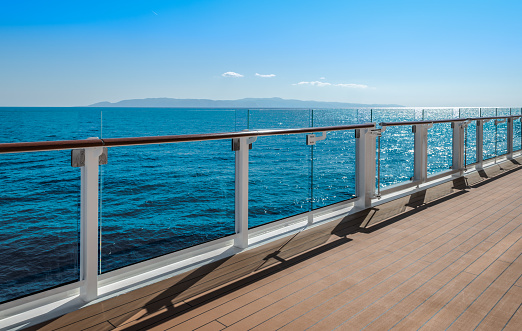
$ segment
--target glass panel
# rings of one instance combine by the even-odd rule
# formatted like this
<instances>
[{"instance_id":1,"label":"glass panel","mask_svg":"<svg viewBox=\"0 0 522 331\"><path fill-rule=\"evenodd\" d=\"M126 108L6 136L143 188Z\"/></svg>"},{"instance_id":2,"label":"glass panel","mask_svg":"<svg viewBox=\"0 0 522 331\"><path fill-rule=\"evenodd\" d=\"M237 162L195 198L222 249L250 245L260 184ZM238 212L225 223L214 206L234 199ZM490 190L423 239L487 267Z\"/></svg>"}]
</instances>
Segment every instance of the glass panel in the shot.
<instances>
[{"instance_id":1,"label":"glass panel","mask_svg":"<svg viewBox=\"0 0 522 331\"><path fill-rule=\"evenodd\" d=\"M368 108L360 108L362 109L357 109L357 123L360 123L358 124L373 122L373 119L372 114L373 110Z\"/></svg>"},{"instance_id":2,"label":"glass panel","mask_svg":"<svg viewBox=\"0 0 522 331\"><path fill-rule=\"evenodd\" d=\"M0 232L0 266L0 303L71 282L78 281L79 277L78 262L78 236L80 216L80 169L70 167L70 151L46 152L9 154L0 155ZM101 135L100 110L96 108L6 108L0 108L0 143L84 139Z\"/></svg>"},{"instance_id":3,"label":"glass panel","mask_svg":"<svg viewBox=\"0 0 522 331\"><path fill-rule=\"evenodd\" d=\"M451 123L438 123L428 130L428 163L427 172L428 176L440 172L446 171L450 169L452 164L452 133ZM430 108L425 110L425 120L437 120L450 119L454 117L454 108Z\"/></svg>"},{"instance_id":4,"label":"glass panel","mask_svg":"<svg viewBox=\"0 0 522 331\"><path fill-rule=\"evenodd\" d=\"M101 113L99 108L0 108L0 143L43 141L68 140L83 139L91 137L101 137Z\"/></svg>"},{"instance_id":5,"label":"glass panel","mask_svg":"<svg viewBox=\"0 0 522 331\"><path fill-rule=\"evenodd\" d=\"M522 148L522 144L521 123L521 119L516 119L514 120L513 121L513 150L516 151L521 149ZM511 110L511 114L514 115L521 115L522 109L522 108L512 108Z\"/></svg>"},{"instance_id":6,"label":"glass panel","mask_svg":"<svg viewBox=\"0 0 522 331\"><path fill-rule=\"evenodd\" d=\"M370 121L370 110L360 109L314 109L310 115L312 118L312 126L316 127L349 125L368 122Z\"/></svg>"},{"instance_id":7,"label":"glass panel","mask_svg":"<svg viewBox=\"0 0 522 331\"><path fill-rule=\"evenodd\" d=\"M381 189L396 184L408 181L413 177L414 165L414 136L412 132L412 125L408 126L397 126L387 127L383 133L381 138L380 151L380 184ZM418 116L422 117L422 111L414 109L399 108L389 109L380 108L382 109L373 109L373 120L379 124L383 122L399 122L419 120ZM380 185L377 181L376 186Z\"/></svg>"},{"instance_id":8,"label":"glass panel","mask_svg":"<svg viewBox=\"0 0 522 331\"><path fill-rule=\"evenodd\" d=\"M507 119L506 122L504 123L499 123L496 127L496 155L502 155L507 153ZM498 117L499 116L509 116L510 114L510 109L508 108L497 108L496 112Z\"/></svg>"},{"instance_id":9,"label":"glass panel","mask_svg":"<svg viewBox=\"0 0 522 331\"><path fill-rule=\"evenodd\" d=\"M71 167L70 151L47 152L7 154L0 155L0 266L0 303L61 285L79 280L79 238L80 216L80 169ZM38 136L38 123L34 122L36 136ZM31 137L28 132L25 137Z\"/></svg>"},{"instance_id":10,"label":"glass panel","mask_svg":"<svg viewBox=\"0 0 522 331\"><path fill-rule=\"evenodd\" d=\"M248 128L252 130L261 129L277 129L300 128L312 127L312 109L250 109L249 112Z\"/></svg>"},{"instance_id":11,"label":"glass panel","mask_svg":"<svg viewBox=\"0 0 522 331\"><path fill-rule=\"evenodd\" d=\"M511 115L511 109L509 108L496 108L496 116L507 116Z\"/></svg>"},{"instance_id":12,"label":"glass panel","mask_svg":"<svg viewBox=\"0 0 522 331\"><path fill-rule=\"evenodd\" d=\"M316 145L312 147L313 160L312 183L313 208L315 209L353 198L355 195L355 130L337 131L329 132L326 139L322 141L318 141ZM342 110L313 110L313 123L315 127L332 126L355 124L358 122L368 122L366 118L369 112L364 112L354 109L346 109Z\"/></svg>"},{"instance_id":13,"label":"glass panel","mask_svg":"<svg viewBox=\"0 0 522 331\"><path fill-rule=\"evenodd\" d=\"M377 109L372 109L372 121L377 123L378 125L382 122L395 122L412 121L416 119L416 110L409 108L394 108L390 109L381 108Z\"/></svg>"},{"instance_id":14,"label":"glass panel","mask_svg":"<svg viewBox=\"0 0 522 331\"><path fill-rule=\"evenodd\" d=\"M306 212L311 210L311 146L306 146L306 134L295 134L265 137L259 137L250 151L249 192L249 228L265 224L283 218ZM311 123L311 111L299 109L257 109L250 111L250 129L276 129L309 127Z\"/></svg>"},{"instance_id":15,"label":"glass panel","mask_svg":"<svg viewBox=\"0 0 522 331\"><path fill-rule=\"evenodd\" d=\"M103 138L173 135L205 133L228 132L235 131L236 127L240 130L245 128L244 121L245 111L236 114L236 110L222 110L162 108L102 108L103 124Z\"/></svg>"},{"instance_id":16,"label":"glass panel","mask_svg":"<svg viewBox=\"0 0 522 331\"><path fill-rule=\"evenodd\" d=\"M381 189L391 185L409 181L414 175L414 135L412 132L412 125L408 126L397 126L387 127L381 137L380 150L381 169L380 172L380 185Z\"/></svg>"},{"instance_id":17,"label":"glass panel","mask_svg":"<svg viewBox=\"0 0 522 331\"><path fill-rule=\"evenodd\" d=\"M103 166L102 212L100 218L100 229L101 247L100 270L105 272L233 234L235 233L234 206L235 157L229 140L110 148L108 164Z\"/></svg>"},{"instance_id":18,"label":"glass panel","mask_svg":"<svg viewBox=\"0 0 522 331\"><path fill-rule=\"evenodd\" d=\"M235 110L235 122L234 131L241 131L247 129L248 129L249 114L249 110L247 109L239 109Z\"/></svg>"},{"instance_id":19,"label":"glass panel","mask_svg":"<svg viewBox=\"0 0 522 331\"><path fill-rule=\"evenodd\" d=\"M465 147L466 145L465 157L466 165L472 164L476 162L476 121L473 121L468 124L465 134ZM460 108L460 118L475 118L480 116L479 108Z\"/></svg>"},{"instance_id":20,"label":"glass panel","mask_svg":"<svg viewBox=\"0 0 522 331\"><path fill-rule=\"evenodd\" d=\"M483 132L483 160L491 159L491 158L495 157L496 153L496 134L497 132L494 119L489 121L490 122L484 123ZM481 108L481 117L492 117L496 116L496 112L495 108Z\"/></svg>"},{"instance_id":21,"label":"glass panel","mask_svg":"<svg viewBox=\"0 0 522 331\"><path fill-rule=\"evenodd\" d=\"M452 138L453 130L451 127L451 123L435 123L432 128L428 130L428 145L427 172L428 176L451 169L452 163Z\"/></svg>"},{"instance_id":22,"label":"glass panel","mask_svg":"<svg viewBox=\"0 0 522 331\"><path fill-rule=\"evenodd\" d=\"M451 119L455 117L454 114L454 109L452 108L426 108L425 111L424 120L438 120Z\"/></svg>"},{"instance_id":23,"label":"glass panel","mask_svg":"<svg viewBox=\"0 0 522 331\"><path fill-rule=\"evenodd\" d=\"M102 179L100 225L101 248L100 271L105 272L229 235L235 232L234 215L235 157L229 140L110 148L108 164L102 167ZM236 131L236 127L244 129L246 111L237 113L232 110L148 108L112 108L103 110L103 137L155 136Z\"/></svg>"}]
</instances>

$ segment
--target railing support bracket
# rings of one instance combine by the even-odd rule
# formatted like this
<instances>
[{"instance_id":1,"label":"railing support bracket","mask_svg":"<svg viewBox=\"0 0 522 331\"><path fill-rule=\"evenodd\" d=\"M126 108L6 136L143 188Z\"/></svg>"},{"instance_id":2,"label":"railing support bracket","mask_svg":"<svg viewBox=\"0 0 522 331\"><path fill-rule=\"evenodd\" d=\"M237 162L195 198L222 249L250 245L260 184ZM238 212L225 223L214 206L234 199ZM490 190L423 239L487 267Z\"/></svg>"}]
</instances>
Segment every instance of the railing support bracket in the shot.
<instances>
[{"instance_id":1,"label":"railing support bracket","mask_svg":"<svg viewBox=\"0 0 522 331\"><path fill-rule=\"evenodd\" d=\"M85 166L85 149L72 149L71 152L71 167L81 167ZM102 153L99 157L98 162L99 165L106 165L108 162L108 148L104 147L102 149Z\"/></svg>"},{"instance_id":2,"label":"railing support bracket","mask_svg":"<svg viewBox=\"0 0 522 331\"><path fill-rule=\"evenodd\" d=\"M323 135L319 136L315 134L310 134L306 136L306 145L315 145L317 141L325 140L327 135L327 132L322 132L322 134Z\"/></svg>"}]
</instances>

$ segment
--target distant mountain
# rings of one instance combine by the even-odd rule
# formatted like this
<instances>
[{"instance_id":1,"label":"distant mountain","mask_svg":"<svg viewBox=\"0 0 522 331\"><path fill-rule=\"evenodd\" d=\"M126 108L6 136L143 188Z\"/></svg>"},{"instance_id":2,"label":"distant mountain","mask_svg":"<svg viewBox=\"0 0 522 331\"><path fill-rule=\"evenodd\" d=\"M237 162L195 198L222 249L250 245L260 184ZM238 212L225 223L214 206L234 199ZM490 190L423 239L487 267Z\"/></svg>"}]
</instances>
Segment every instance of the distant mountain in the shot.
<instances>
[{"instance_id":1,"label":"distant mountain","mask_svg":"<svg viewBox=\"0 0 522 331\"><path fill-rule=\"evenodd\" d=\"M367 107L401 107L403 106L392 104L367 104L351 103L297 100L289 99L275 98L247 98L236 100L221 100L199 99L152 98L123 100L115 103L107 102L100 102L88 106L90 107L147 107L186 108L344 108Z\"/></svg>"}]
</instances>

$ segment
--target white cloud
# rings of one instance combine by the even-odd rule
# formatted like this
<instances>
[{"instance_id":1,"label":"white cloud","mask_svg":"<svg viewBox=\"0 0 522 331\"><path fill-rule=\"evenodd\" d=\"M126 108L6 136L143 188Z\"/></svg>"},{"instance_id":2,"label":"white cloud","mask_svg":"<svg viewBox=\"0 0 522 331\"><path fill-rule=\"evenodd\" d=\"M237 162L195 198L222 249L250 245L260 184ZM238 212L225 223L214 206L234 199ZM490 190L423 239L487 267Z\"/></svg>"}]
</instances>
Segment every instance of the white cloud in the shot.
<instances>
[{"instance_id":1,"label":"white cloud","mask_svg":"<svg viewBox=\"0 0 522 331\"><path fill-rule=\"evenodd\" d=\"M295 85L309 85L322 87L325 86L329 86L333 85L330 83L317 81L305 82L307 81L303 81L296 84L292 84Z\"/></svg>"},{"instance_id":2,"label":"white cloud","mask_svg":"<svg viewBox=\"0 0 522 331\"><path fill-rule=\"evenodd\" d=\"M323 77L318 78L321 80L325 80L327 78Z\"/></svg>"},{"instance_id":3,"label":"white cloud","mask_svg":"<svg viewBox=\"0 0 522 331\"><path fill-rule=\"evenodd\" d=\"M309 82L304 81L291 85L308 85L321 87L330 86L334 86L346 88L359 88L363 89L368 88L368 86L363 84L351 84L353 83L347 84L340 83L338 84L334 84L326 82L318 81L313 81Z\"/></svg>"},{"instance_id":4,"label":"white cloud","mask_svg":"<svg viewBox=\"0 0 522 331\"><path fill-rule=\"evenodd\" d=\"M232 72L226 72L221 75L224 77L233 77L238 78L243 77L245 76L238 73Z\"/></svg>"},{"instance_id":5,"label":"white cloud","mask_svg":"<svg viewBox=\"0 0 522 331\"><path fill-rule=\"evenodd\" d=\"M277 76L274 74L262 74L256 73L255 76L266 78L271 78Z\"/></svg>"},{"instance_id":6,"label":"white cloud","mask_svg":"<svg viewBox=\"0 0 522 331\"><path fill-rule=\"evenodd\" d=\"M368 88L368 85L360 84L335 84L334 86L344 87L349 88L361 88L363 89Z\"/></svg>"}]
</instances>

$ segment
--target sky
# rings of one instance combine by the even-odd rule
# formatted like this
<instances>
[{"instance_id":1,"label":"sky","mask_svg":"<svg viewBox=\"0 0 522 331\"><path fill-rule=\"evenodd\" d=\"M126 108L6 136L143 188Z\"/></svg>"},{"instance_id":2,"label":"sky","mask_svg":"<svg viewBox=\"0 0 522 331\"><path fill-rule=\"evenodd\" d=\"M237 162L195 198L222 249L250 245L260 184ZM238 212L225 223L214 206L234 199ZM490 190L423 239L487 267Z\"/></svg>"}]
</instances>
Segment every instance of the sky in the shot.
<instances>
[{"instance_id":1,"label":"sky","mask_svg":"<svg viewBox=\"0 0 522 331\"><path fill-rule=\"evenodd\" d=\"M228 100L244 98L280 97L290 99L435 107L442 106L522 107L522 0L427 1L323 0L203 1L150 0L144 1L1 0L0 5L0 106L81 106L103 101L162 97Z\"/></svg>"}]
</instances>

